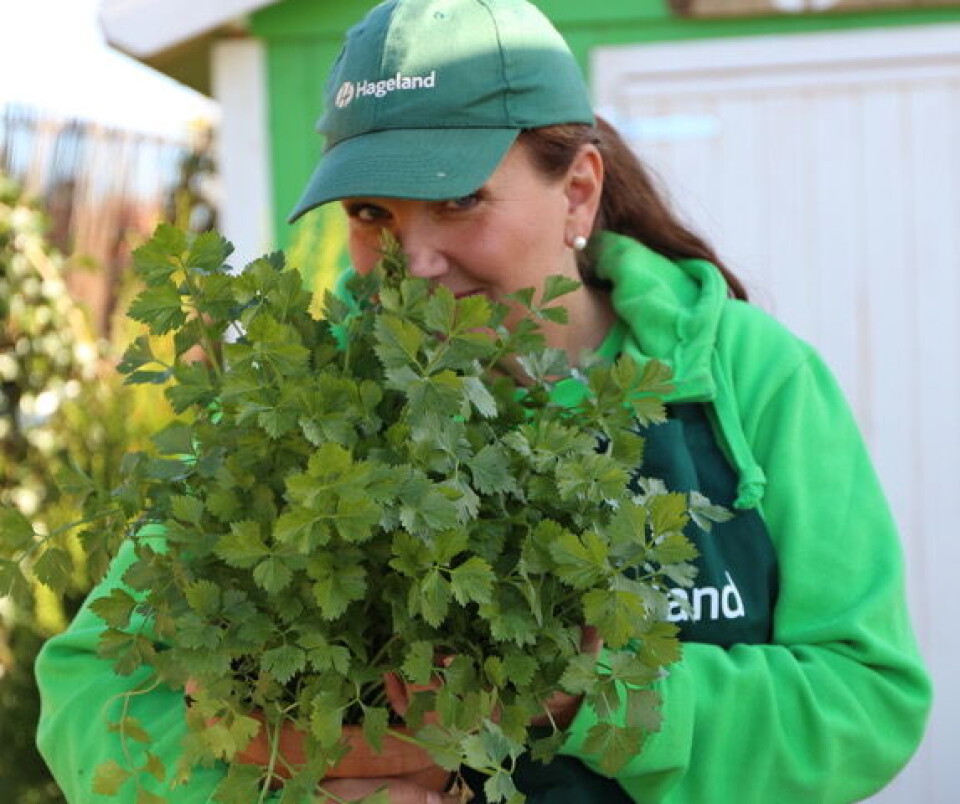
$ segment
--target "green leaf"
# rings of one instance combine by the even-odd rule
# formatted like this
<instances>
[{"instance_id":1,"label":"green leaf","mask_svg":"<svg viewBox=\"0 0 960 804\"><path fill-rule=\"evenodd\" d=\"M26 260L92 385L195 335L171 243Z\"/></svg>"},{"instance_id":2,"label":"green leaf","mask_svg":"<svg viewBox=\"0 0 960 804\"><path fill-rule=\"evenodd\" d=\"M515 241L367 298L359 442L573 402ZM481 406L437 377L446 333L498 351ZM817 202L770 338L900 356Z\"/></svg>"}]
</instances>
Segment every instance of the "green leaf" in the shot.
<instances>
[{"instance_id":1,"label":"green leaf","mask_svg":"<svg viewBox=\"0 0 960 804\"><path fill-rule=\"evenodd\" d=\"M483 791L487 801L494 802L506 801L509 804L514 804L517 800L518 792L512 778L506 770L501 769L497 769L484 783Z\"/></svg>"},{"instance_id":2,"label":"green leaf","mask_svg":"<svg viewBox=\"0 0 960 804\"><path fill-rule=\"evenodd\" d=\"M642 599L637 595L628 591L608 591L600 589L594 589L583 595L584 615L587 623L597 626L606 646L614 649L622 647L635 637L646 619L646 611Z\"/></svg>"},{"instance_id":3,"label":"green leaf","mask_svg":"<svg viewBox=\"0 0 960 804\"><path fill-rule=\"evenodd\" d=\"M242 521L232 525L229 532L221 535L217 541L215 549L216 554L231 566L241 568L251 568L269 554L269 549L265 543L261 534L261 526L258 522L250 521Z\"/></svg>"},{"instance_id":4,"label":"green leaf","mask_svg":"<svg viewBox=\"0 0 960 804\"><path fill-rule=\"evenodd\" d=\"M548 321L559 324L568 324L568 312L566 308L562 307L553 307L553 308L540 309L539 313L542 318Z\"/></svg>"},{"instance_id":5,"label":"green leaf","mask_svg":"<svg viewBox=\"0 0 960 804\"><path fill-rule=\"evenodd\" d=\"M591 531L578 536L568 531L562 531L550 546L550 552L556 563L556 574L563 581L576 589L586 589L594 585L608 574L610 570L607 554L607 547L597 534Z\"/></svg>"},{"instance_id":6,"label":"green leaf","mask_svg":"<svg viewBox=\"0 0 960 804\"><path fill-rule=\"evenodd\" d=\"M484 418L494 418L498 412L498 406L495 398L480 378L467 376L463 380L463 390L465 397L472 407Z\"/></svg>"},{"instance_id":7,"label":"green leaf","mask_svg":"<svg viewBox=\"0 0 960 804\"><path fill-rule=\"evenodd\" d=\"M174 495L171 499L171 509L175 518L183 522L194 525L200 525L204 511L204 505L202 501L196 498L183 495Z\"/></svg>"},{"instance_id":8,"label":"green leaf","mask_svg":"<svg viewBox=\"0 0 960 804\"><path fill-rule=\"evenodd\" d=\"M64 465L56 472L56 482L59 489L65 494L73 496L79 505L91 494L97 491L97 484L86 472L74 465ZM6 532L6 526L2 519L2 509L0 509L0 532Z\"/></svg>"},{"instance_id":9,"label":"green leaf","mask_svg":"<svg viewBox=\"0 0 960 804\"><path fill-rule=\"evenodd\" d=\"M602 770L611 777L637 755L643 743L645 735L641 729L636 727L621 727L608 723L598 723L591 727L583 746L584 752L596 757Z\"/></svg>"},{"instance_id":10,"label":"green leaf","mask_svg":"<svg viewBox=\"0 0 960 804\"><path fill-rule=\"evenodd\" d=\"M508 298L515 300L523 307L529 310L533 305L533 300L535 293L535 289L532 287L526 287L509 294Z\"/></svg>"},{"instance_id":11,"label":"green leaf","mask_svg":"<svg viewBox=\"0 0 960 804\"><path fill-rule=\"evenodd\" d=\"M413 606L412 613L419 612L427 623L435 627L439 626L446 617L449 610L451 591L449 582L443 578L438 568L434 567L427 570L419 586L419 590L415 587L410 588L410 601Z\"/></svg>"},{"instance_id":12,"label":"green leaf","mask_svg":"<svg viewBox=\"0 0 960 804\"><path fill-rule=\"evenodd\" d=\"M459 512L454 496L457 492L451 488L438 486L423 477L415 476L403 485L400 495L402 502L400 513L401 524L411 533L419 533L425 530L447 530L455 528L459 523Z\"/></svg>"},{"instance_id":13,"label":"green leaf","mask_svg":"<svg viewBox=\"0 0 960 804\"><path fill-rule=\"evenodd\" d=\"M675 389L671 383L672 377L672 369L666 364L657 360L649 360L644 366L640 382L640 389L646 392L666 396Z\"/></svg>"},{"instance_id":14,"label":"green leaf","mask_svg":"<svg viewBox=\"0 0 960 804\"><path fill-rule=\"evenodd\" d=\"M152 441L161 455L188 455L194 452L193 438L193 429L188 425L179 421L173 421L151 437Z\"/></svg>"},{"instance_id":15,"label":"green leaf","mask_svg":"<svg viewBox=\"0 0 960 804\"><path fill-rule=\"evenodd\" d=\"M224 635L223 631L217 626L207 622L195 614L190 613L177 618L175 625L176 640L183 646L191 650L213 651L221 645Z\"/></svg>"},{"instance_id":16,"label":"green leaf","mask_svg":"<svg viewBox=\"0 0 960 804\"><path fill-rule=\"evenodd\" d=\"M60 547L48 546L42 553L40 557L33 566L33 572L38 581L54 591L62 591L68 586L73 567L73 562L68 552Z\"/></svg>"},{"instance_id":17,"label":"green leaf","mask_svg":"<svg viewBox=\"0 0 960 804\"><path fill-rule=\"evenodd\" d=\"M241 508L241 502L237 495L232 489L219 487L213 490L206 499L206 505L211 514L222 522L231 522L238 518Z\"/></svg>"},{"instance_id":18,"label":"green leaf","mask_svg":"<svg viewBox=\"0 0 960 804\"><path fill-rule=\"evenodd\" d=\"M662 423L667 419L666 408L662 401L656 397L633 397L630 402L634 415L640 424L647 425L655 423Z\"/></svg>"},{"instance_id":19,"label":"green leaf","mask_svg":"<svg viewBox=\"0 0 960 804\"><path fill-rule=\"evenodd\" d=\"M678 629L676 625L668 622L657 622L652 624L646 632L640 638L644 651L644 659L648 664L665 665L678 661L681 657L682 645L677 637Z\"/></svg>"},{"instance_id":20,"label":"green leaf","mask_svg":"<svg viewBox=\"0 0 960 804\"><path fill-rule=\"evenodd\" d=\"M483 667L483 672L486 679L495 686L502 689L507 684L507 677L502 659L497 656L489 656L484 660Z\"/></svg>"},{"instance_id":21,"label":"green leaf","mask_svg":"<svg viewBox=\"0 0 960 804\"><path fill-rule=\"evenodd\" d=\"M345 675L350 671L351 659L349 650L339 645L332 645L322 634L315 632L309 632L301 636L297 642L307 651L307 660L317 671L322 673L331 670L340 675Z\"/></svg>"},{"instance_id":22,"label":"green leaf","mask_svg":"<svg viewBox=\"0 0 960 804\"><path fill-rule=\"evenodd\" d=\"M330 538L330 530L327 524L312 508L294 507L283 512L275 521L273 531L274 537L279 544L289 544L294 546L302 553L308 553L327 544Z\"/></svg>"},{"instance_id":23,"label":"green leaf","mask_svg":"<svg viewBox=\"0 0 960 804\"><path fill-rule=\"evenodd\" d=\"M480 732L464 739L462 743L467 764L478 769L490 769L500 767L508 757L515 758L519 755L520 749L507 738L500 726L491 721L486 720Z\"/></svg>"},{"instance_id":24,"label":"green leaf","mask_svg":"<svg viewBox=\"0 0 960 804\"><path fill-rule=\"evenodd\" d=\"M562 275L552 275L547 277L542 295L540 301L540 305L545 305L557 298L575 291L581 287L581 282Z\"/></svg>"},{"instance_id":25,"label":"green leaf","mask_svg":"<svg viewBox=\"0 0 960 804\"><path fill-rule=\"evenodd\" d=\"M209 231L198 234L191 244L185 262L186 267L193 270L208 273L220 269L225 260L234 250L233 245L217 232Z\"/></svg>"},{"instance_id":26,"label":"green leaf","mask_svg":"<svg viewBox=\"0 0 960 804\"><path fill-rule=\"evenodd\" d=\"M108 596L101 596L94 599L90 604L90 609L112 628L123 629L127 627L136 604L135 599L127 592L118 588L113 588Z\"/></svg>"},{"instance_id":27,"label":"green leaf","mask_svg":"<svg viewBox=\"0 0 960 804\"><path fill-rule=\"evenodd\" d=\"M503 660L504 672L509 680L518 688L525 688L531 683L538 668L538 663L534 657L519 653L507 652Z\"/></svg>"},{"instance_id":28,"label":"green leaf","mask_svg":"<svg viewBox=\"0 0 960 804\"><path fill-rule=\"evenodd\" d=\"M126 781L131 777L132 773L121 766L116 760L110 759L98 765L95 771L92 788L94 793L109 796L115 796Z\"/></svg>"},{"instance_id":29,"label":"green leaf","mask_svg":"<svg viewBox=\"0 0 960 804\"><path fill-rule=\"evenodd\" d=\"M151 287L141 293L131 304L128 309L128 316L147 325L153 335L162 335L184 324L187 320L179 290L170 280Z\"/></svg>"},{"instance_id":30,"label":"green leaf","mask_svg":"<svg viewBox=\"0 0 960 804\"><path fill-rule=\"evenodd\" d=\"M447 287L439 286L430 296L426 304L424 322L426 326L444 336L449 335L453 329L457 304L453 294Z\"/></svg>"},{"instance_id":31,"label":"green leaf","mask_svg":"<svg viewBox=\"0 0 960 804\"><path fill-rule=\"evenodd\" d=\"M261 657L261 668L266 672L271 674L279 683L284 684L305 668L307 659L306 653L299 645L285 644L265 651Z\"/></svg>"},{"instance_id":32,"label":"green leaf","mask_svg":"<svg viewBox=\"0 0 960 804\"><path fill-rule=\"evenodd\" d=\"M16 605L25 607L32 604L32 597L30 585L24 576L19 565L15 562L7 559L0 559L0 597L10 596Z\"/></svg>"},{"instance_id":33,"label":"green leaf","mask_svg":"<svg viewBox=\"0 0 960 804\"><path fill-rule=\"evenodd\" d=\"M628 726L638 728L646 734L658 731L662 722L662 717L660 709L661 702L659 694L654 689L631 689L626 692L627 712L626 721Z\"/></svg>"},{"instance_id":34,"label":"green leaf","mask_svg":"<svg viewBox=\"0 0 960 804\"><path fill-rule=\"evenodd\" d=\"M164 223L159 225L150 239L133 251L134 265L136 272L150 284L163 281L178 269L181 257L186 248L186 233L181 229Z\"/></svg>"},{"instance_id":35,"label":"green leaf","mask_svg":"<svg viewBox=\"0 0 960 804\"><path fill-rule=\"evenodd\" d=\"M654 548L649 551L649 559L665 565L691 561L699 555L698 551L691 541L680 530L672 530L660 539Z\"/></svg>"},{"instance_id":36,"label":"green leaf","mask_svg":"<svg viewBox=\"0 0 960 804\"><path fill-rule=\"evenodd\" d=\"M360 488L348 495L343 496L337 503L337 509L333 522L341 538L348 542L355 543L362 543L371 538L373 529L380 521L382 510L380 505L363 493L364 489Z\"/></svg>"},{"instance_id":37,"label":"green leaf","mask_svg":"<svg viewBox=\"0 0 960 804\"><path fill-rule=\"evenodd\" d=\"M0 548L3 555L13 556L29 549L35 544L36 537L33 526L29 519L17 509L9 506L2 506L0 510Z\"/></svg>"},{"instance_id":38,"label":"green leaf","mask_svg":"<svg viewBox=\"0 0 960 804\"><path fill-rule=\"evenodd\" d=\"M578 654L569 661L560 681L560 688L573 695L578 695L591 692L598 682L597 657L589 654Z\"/></svg>"},{"instance_id":39,"label":"green leaf","mask_svg":"<svg viewBox=\"0 0 960 804\"><path fill-rule=\"evenodd\" d=\"M415 684L425 685L429 683L435 671L434 662L434 645L427 641L419 640L412 643L408 649L401 669L405 677Z\"/></svg>"},{"instance_id":40,"label":"green leaf","mask_svg":"<svg viewBox=\"0 0 960 804\"><path fill-rule=\"evenodd\" d=\"M119 734L126 740L131 740L145 745L152 743L152 738L137 718L129 716L117 722L111 722L107 723L107 730L111 733L115 733Z\"/></svg>"},{"instance_id":41,"label":"green leaf","mask_svg":"<svg viewBox=\"0 0 960 804\"><path fill-rule=\"evenodd\" d=\"M139 787L136 794L135 804L168 804L168 799ZM165 774L165 769L162 765L157 768L145 768L144 770L154 771L161 774L157 781L162 781ZM150 755L152 759L155 755Z\"/></svg>"},{"instance_id":42,"label":"green leaf","mask_svg":"<svg viewBox=\"0 0 960 804\"><path fill-rule=\"evenodd\" d=\"M125 351L117 367L117 371L127 377L126 382L130 384L140 384L144 383L159 384L167 381L171 374L170 370L161 363L154 355L149 337L145 335L137 337ZM142 366L154 364L161 368L151 371L143 371Z\"/></svg>"},{"instance_id":43,"label":"green leaf","mask_svg":"<svg viewBox=\"0 0 960 804\"><path fill-rule=\"evenodd\" d=\"M191 609L202 617L210 617L218 613L222 609L221 588L211 580L200 579L187 584L184 588L184 596Z\"/></svg>"},{"instance_id":44,"label":"green leaf","mask_svg":"<svg viewBox=\"0 0 960 804\"><path fill-rule=\"evenodd\" d=\"M681 564L670 564L661 566L660 572L667 576L676 586L683 587L691 587L697 575L697 568L694 564L683 563Z\"/></svg>"},{"instance_id":45,"label":"green leaf","mask_svg":"<svg viewBox=\"0 0 960 804\"><path fill-rule=\"evenodd\" d=\"M201 740L208 752L214 757L227 762L232 758L239 747L234 737L227 726L223 721L209 722L200 734Z\"/></svg>"},{"instance_id":46,"label":"green leaf","mask_svg":"<svg viewBox=\"0 0 960 804\"><path fill-rule=\"evenodd\" d=\"M242 765L238 763L233 763L227 767L226 775L219 781L210 800L211 804L222 804L226 802L256 802L261 792L263 769L255 765ZM194 764L204 761L206 757L201 748L196 757L185 752L180 764L191 770ZM181 770L181 774L185 775L187 771Z\"/></svg>"},{"instance_id":47,"label":"green leaf","mask_svg":"<svg viewBox=\"0 0 960 804\"><path fill-rule=\"evenodd\" d=\"M272 439L276 440L296 429L298 425L298 414L297 410L286 409L282 407L273 407L262 411L257 416L257 422Z\"/></svg>"},{"instance_id":48,"label":"green leaf","mask_svg":"<svg viewBox=\"0 0 960 804\"><path fill-rule=\"evenodd\" d=\"M330 553L321 553L310 560L307 565L307 573L314 581L312 588L314 598L324 619L333 620L341 616L352 602L362 599L367 590L366 570L356 562L357 550L340 550L337 555Z\"/></svg>"},{"instance_id":49,"label":"green leaf","mask_svg":"<svg viewBox=\"0 0 960 804\"><path fill-rule=\"evenodd\" d=\"M397 317L385 315L377 319L376 330L378 341L376 352L386 368L397 368L417 364L419 353L424 341L425 335L414 323Z\"/></svg>"},{"instance_id":50,"label":"green leaf","mask_svg":"<svg viewBox=\"0 0 960 804\"><path fill-rule=\"evenodd\" d=\"M540 521L526 539L522 541L520 567L524 573L544 574L553 570L554 564L551 547L566 531L561 525L552 520L546 519Z\"/></svg>"},{"instance_id":51,"label":"green leaf","mask_svg":"<svg viewBox=\"0 0 960 804\"><path fill-rule=\"evenodd\" d=\"M530 757L536 762L546 763L554 758L568 739L568 735L565 731L559 730L544 737L531 739Z\"/></svg>"},{"instance_id":52,"label":"green leaf","mask_svg":"<svg viewBox=\"0 0 960 804\"><path fill-rule=\"evenodd\" d=\"M524 603L521 594L508 588L501 590L501 594L488 603L480 605L480 615L488 621L491 633L496 641L511 642L519 646L535 643L539 632L538 624Z\"/></svg>"},{"instance_id":53,"label":"green leaf","mask_svg":"<svg viewBox=\"0 0 960 804\"><path fill-rule=\"evenodd\" d=\"M733 516L732 512L725 507L711 504L708 498L696 491L689 492L690 516L699 528L706 532L710 532L713 524L729 521Z\"/></svg>"},{"instance_id":54,"label":"green leaf","mask_svg":"<svg viewBox=\"0 0 960 804\"><path fill-rule=\"evenodd\" d=\"M382 749L382 741L387 732L389 719L389 710L385 707L365 707L363 709L363 718L362 729L365 740L379 753Z\"/></svg>"},{"instance_id":55,"label":"green leaf","mask_svg":"<svg viewBox=\"0 0 960 804\"><path fill-rule=\"evenodd\" d=\"M427 377L417 378L412 382L404 385L402 389L408 394L409 411L438 413L445 411L459 411L463 406L463 379L450 370L444 370Z\"/></svg>"},{"instance_id":56,"label":"green leaf","mask_svg":"<svg viewBox=\"0 0 960 804\"><path fill-rule=\"evenodd\" d=\"M279 556L274 555L265 559L255 566L253 572L254 581L262 588L271 594L276 594L286 588L293 581L293 572L286 562Z\"/></svg>"},{"instance_id":57,"label":"green leaf","mask_svg":"<svg viewBox=\"0 0 960 804\"><path fill-rule=\"evenodd\" d=\"M491 591L496 580L496 576L489 563L477 556L473 556L451 571L450 590L460 604L465 605L469 602L485 603L491 599Z\"/></svg>"},{"instance_id":58,"label":"green leaf","mask_svg":"<svg viewBox=\"0 0 960 804\"><path fill-rule=\"evenodd\" d=\"M487 444L469 461L469 467L476 489L482 494L489 494L513 491L517 489L516 481L510 472L510 457L506 448L500 445Z\"/></svg>"},{"instance_id":59,"label":"green leaf","mask_svg":"<svg viewBox=\"0 0 960 804\"><path fill-rule=\"evenodd\" d=\"M200 362L188 364L178 363L174 370L174 384L164 389L164 393L174 410L178 414L182 413L192 406L196 406L202 409L212 402L216 395L216 389L212 382L208 369Z\"/></svg>"},{"instance_id":60,"label":"green leaf","mask_svg":"<svg viewBox=\"0 0 960 804\"><path fill-rule=\"evenodd\" d=\"M316 695L311 702L310 711L310 731L319 742L322 747L327 748L331 747L339 741L342 734L342 709L338 708L332 701L326 700L324 695Z\"/></svg>"},{"instance_id":61,"label":"green leaf","mask_svg":"<svg viewBox=\"0 0 960 804\"><path fill-rule=\"evenodd\" d=\"M143 468L144 476L149 479L161 483L178 481L187 477L192 470L191 464L182 460L156 458L147 460Z\"/></svg>"},{"instance_id":62,"label":"green leaf","mask_svg":"<svg viewBox=\"0 0 960 804\"><path fill-rule=\"evenodd\" d=\"M655 534L659 535L672 531L682 530L688 521L687 504L686 496L680 493L667 493L654 496L647 502L650 512L650 522Z\"/></svg>"}]
</instances>

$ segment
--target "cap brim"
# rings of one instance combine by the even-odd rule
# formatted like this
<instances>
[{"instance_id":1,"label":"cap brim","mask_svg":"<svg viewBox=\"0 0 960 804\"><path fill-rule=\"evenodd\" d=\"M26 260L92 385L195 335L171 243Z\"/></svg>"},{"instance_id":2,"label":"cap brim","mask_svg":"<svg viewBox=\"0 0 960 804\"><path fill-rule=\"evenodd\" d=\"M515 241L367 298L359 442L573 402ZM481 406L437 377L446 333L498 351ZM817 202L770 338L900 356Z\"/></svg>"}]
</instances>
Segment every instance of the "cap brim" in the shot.
<instances>
[{"instance_id":1,"label":"cap brim","mask_svg":"<svg viewBox=\"0 0 960 804\"><path fill-rule=\"evenodd\" d=\"M493 128L432 128L381 130L342 141L325 153L288 220L292 223L309 210L334 200L353 197L389 197L434 200L460 197L478 189L494 171L519 134L519 129Z\"/></svg>"}]
</instances>

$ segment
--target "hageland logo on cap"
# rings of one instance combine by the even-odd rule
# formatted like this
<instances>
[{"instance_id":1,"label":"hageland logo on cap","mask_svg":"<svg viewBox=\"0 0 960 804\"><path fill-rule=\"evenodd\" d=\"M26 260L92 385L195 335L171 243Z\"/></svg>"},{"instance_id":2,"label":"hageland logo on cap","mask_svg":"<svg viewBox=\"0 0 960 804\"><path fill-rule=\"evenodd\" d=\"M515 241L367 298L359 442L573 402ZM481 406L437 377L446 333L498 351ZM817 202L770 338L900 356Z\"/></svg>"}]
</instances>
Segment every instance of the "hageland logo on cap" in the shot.
<instances>
[{"instance_id":1,"label":"hageland logo on cap","mask_svg":"<svg viewBox=\"0 0 960 804\"><path fill-rule=\"evenodd\" d=\"M375 81L344 81L340 86L335 97L335 103L338 108L344 108L352 102L355 98L369 96L380 98L392 92L416 89L434 89L436 85L436 70L432 70L428 75L405 76L398 72L394 77Z\"/></svg>"},{"instance_id":2,"label":"hageland logo on cap","mask_svg":"<svg viewBox=\"0 0 960 804\"><path fill-rule=\"evenodd\" d=\"M355 93L353 81L344 81L339 88L335 98L335 105L339 108L345 108L352 100Z\"/></svg>"}]
</instances>

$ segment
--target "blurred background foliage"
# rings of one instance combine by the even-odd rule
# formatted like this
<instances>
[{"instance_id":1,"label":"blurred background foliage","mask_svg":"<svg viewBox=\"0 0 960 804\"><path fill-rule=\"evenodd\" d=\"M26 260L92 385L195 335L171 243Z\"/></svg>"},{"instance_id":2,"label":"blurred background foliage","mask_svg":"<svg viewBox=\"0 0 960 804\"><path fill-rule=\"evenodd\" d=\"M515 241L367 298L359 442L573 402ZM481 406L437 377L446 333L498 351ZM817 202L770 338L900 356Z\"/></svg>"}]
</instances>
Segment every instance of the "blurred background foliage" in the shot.
<instances>
[{"instance_id":1,"label":"blurred background foliage","mask_svg":"<svg viewBox=\"0 0 960 804\"><path fill-rule=\"evenodd\" d=\"M116 485L122 455L140 448L172 415L158 385L124 386L113 367L138 329L123 316L127 301L136 293L128 270L131 251L163 220L200 232L217 226L215 194L207 191L215 173L211 131L171 150L176 156L164 169L133 179L133 185L81 192L90 160L76 159L73 168L53 163L38 173L47 179L38 183L36 166L18 162L8 114L0 128L0 297L0 506L14 507L30 519L40 535L80 519L80 512L58 492L57 477L66 470L80 470L104 488ZM70 592L59 597L38 584L16 599L0 596L0 747L0 789L3 801L19 804L53 804L64 800L33 744L40 704L33 677L33 662L45 639L63 629L106 566L84 554L76 544ZM75 128L61 128L75 143L80 139ZM0 532L0 558L5 553ZM51 152L71 154L62 147Z\"/></svg>"}]
</instances>

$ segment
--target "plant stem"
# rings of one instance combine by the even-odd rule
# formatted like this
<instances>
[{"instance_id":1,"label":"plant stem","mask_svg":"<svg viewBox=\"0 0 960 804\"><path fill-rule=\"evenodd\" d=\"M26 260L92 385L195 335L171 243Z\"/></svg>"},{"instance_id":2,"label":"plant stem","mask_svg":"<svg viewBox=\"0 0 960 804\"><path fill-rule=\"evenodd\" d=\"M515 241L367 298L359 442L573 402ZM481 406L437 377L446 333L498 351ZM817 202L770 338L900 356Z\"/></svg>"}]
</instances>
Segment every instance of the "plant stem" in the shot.
<instances>
[{"instance_id":1,"label":"plant stem","mask_svg":"<svg viewBox=\"0 0 960 804\"><path fill-rule=\"evenodd\" d=\"M211 337L202 315L199 304L200 291L186 266L181 261L181 267L188 290L190 300L189 305L193 311L199 323L200 341L203 349L208 358L208 365L212 368L217 380L222 382L224 374L223 368L217 358L216 345Z\"/></svg>"},{"instance_id":2,"label":"plant stem","mask_svg":"<svg viewBox=\"0 0 960 804\"><path fill-rule=\"evenodd\" d=\"M279 755L280 736L283 720L279 724L273 725L265 722L264 726L267 730L270 748L270 757L268 763L266 776L261 786L260 795L258 800L258 804L264 804L270 793L271 785Z\"/></svg>"},{"instance_id":3,"label":"plant stem","mask_svg":"<svg viewBox=\"0 0 960 804\"><path fill-rule=\"evenodd\" d=\"M36 540L23 553L18 560L19 564L35 554L53 540L70 531L116 515L122 516L123 512L118 508L107 510L61 526Z\"/></svg>"}]
</instances>

